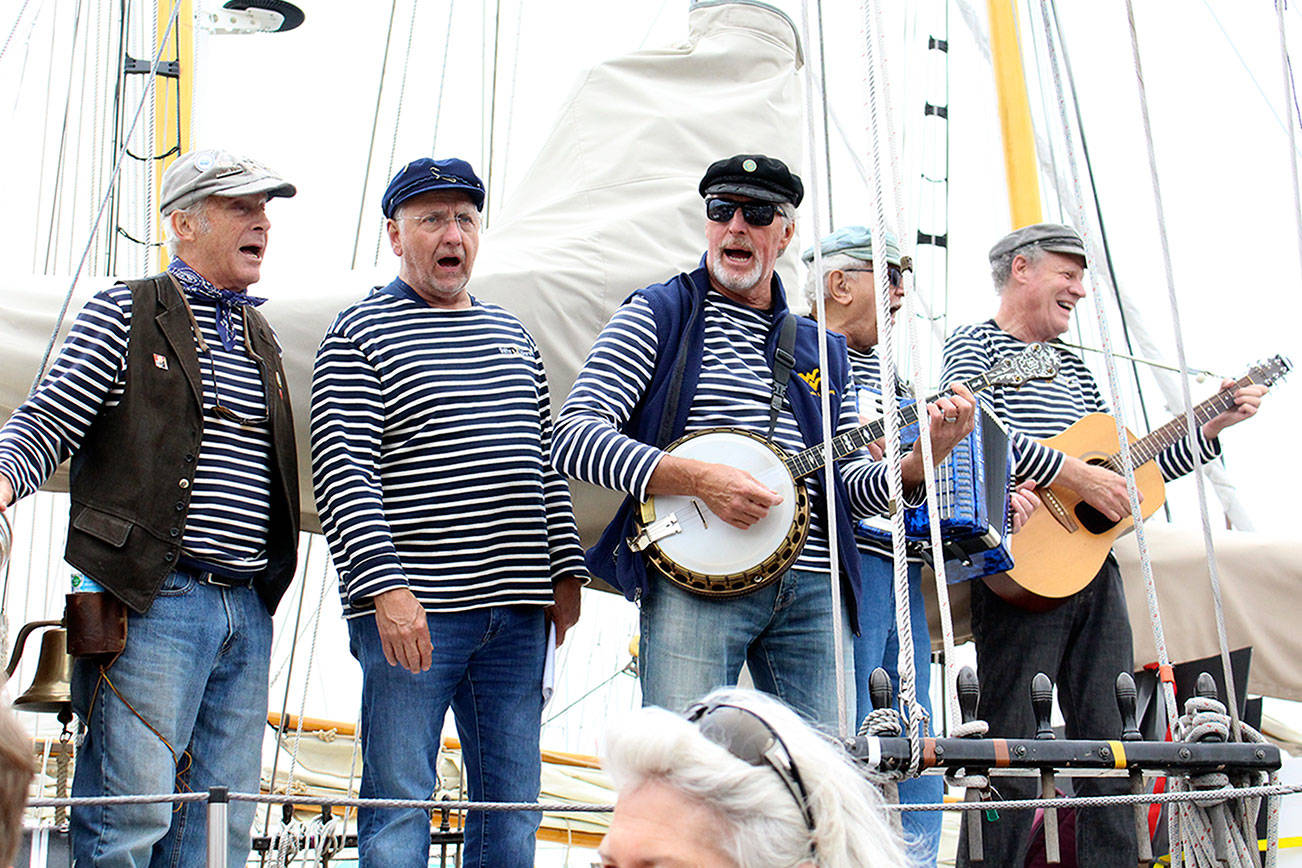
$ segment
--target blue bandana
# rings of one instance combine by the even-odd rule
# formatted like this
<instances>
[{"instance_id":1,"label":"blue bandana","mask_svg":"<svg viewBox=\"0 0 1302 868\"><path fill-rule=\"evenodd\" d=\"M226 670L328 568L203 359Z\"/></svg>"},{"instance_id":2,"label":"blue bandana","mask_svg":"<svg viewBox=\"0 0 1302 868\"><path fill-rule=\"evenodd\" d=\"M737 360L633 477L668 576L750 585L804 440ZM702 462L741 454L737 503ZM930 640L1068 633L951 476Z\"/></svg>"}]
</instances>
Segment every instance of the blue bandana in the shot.
<instances>
[{"instance_id":1,"label":"blue bandana","mask_svg":"<svg viewBox=\"0 0 1302 868\"><path fill-rule=\"evenodd\" d=\"M217 288L178 257L174 257L168 267L168 271L191 297L211 300L215 302L217 311L216 324L218 335L225 350L232 353L235 349L235 312L245 305L258 306L265 302L265 298L251 296L244 292L239 292Z\"/></svg>"}]
</instances>

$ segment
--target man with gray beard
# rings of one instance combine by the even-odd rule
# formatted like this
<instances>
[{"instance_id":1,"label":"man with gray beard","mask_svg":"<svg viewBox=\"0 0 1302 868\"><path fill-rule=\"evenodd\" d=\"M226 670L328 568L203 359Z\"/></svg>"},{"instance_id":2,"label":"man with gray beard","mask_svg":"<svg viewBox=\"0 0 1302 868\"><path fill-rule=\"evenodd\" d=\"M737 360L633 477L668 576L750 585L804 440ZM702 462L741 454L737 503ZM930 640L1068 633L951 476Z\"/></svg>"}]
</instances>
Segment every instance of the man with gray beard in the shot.
<instances>
[{"instance_id":1,"label":"man with gray beard","mask_svg":"<svg viewBox=\"0 0 1302 868\"><path fill-rule=\"evenodd\" d=\"M705 200L707 253L694 271L633 293L598 336L556 421L552 460L563 473L629 495L595 547L587 552L588 568L641 605L640 668L644 703L679 710L714 688L734 685L744 662L757 687L828 727L838 720L834 658L838 643L848 663L850 626L857 622L860 570L850 517L885 513L889 498L887 468L864 454L838 462L834 475L835 509L826 515L822 471L805 478L812 514L807 540L791 567L757 589L726 598L696 594L668 580L629 547L639 503L654 495L695 496L719 521L747 530L783 499L750 474L732 466L668 455L664 448L683 435L721 426L747 430L793 453L822 441L819 381L830 384L832 430L843 434L858 425L844 338L824 332L811 320L790 315L775 264L794 236L794 210L803 197L802 183L779 159L743 154L711 164L697 188ZM931 407L935 453L942 457L972 426L972 403L956 396ZM828 526L837 524L844 629L835 632ZM782 388L774 374L783 324L794 318L789 384ZM916 503L922 481L921 452L916 449L903 463L905 488ZM825 343L829 370L820 371L819 343Z\"/></svg>"}]
</instances>

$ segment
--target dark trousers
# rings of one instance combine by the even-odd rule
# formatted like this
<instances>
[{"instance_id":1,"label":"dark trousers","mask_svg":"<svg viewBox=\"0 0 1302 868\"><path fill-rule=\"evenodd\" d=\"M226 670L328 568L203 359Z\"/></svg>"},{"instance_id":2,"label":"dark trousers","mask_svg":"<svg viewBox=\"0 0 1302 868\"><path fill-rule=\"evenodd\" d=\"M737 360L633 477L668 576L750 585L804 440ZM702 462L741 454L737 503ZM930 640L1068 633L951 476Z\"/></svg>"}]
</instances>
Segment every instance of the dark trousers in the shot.
<instances>
[{"instance_id":1,"label":"dark trousers","mask_svg":"<svg viewBox=\"0 0 1302 868\"><path fill-rule=\"evenodd\" d=\"M1033 738L1036 728L1030 697L1030 683L1037 672L1045 672L1056 684L1068 739L1118 739L1122 725L1115 699L1115 682L1118 672L1133 670L1132 640L1121 577L1115 561L1110 555L1090 585L1047 613L1031 613L1004 602L980 581L972 582L971 621L977 649L980 686L979 716L989 723L989 737ZM1138 860L1131 807L1076 809L1076 864L1083 868L1134 867ZM1013 868L1024 864L1034 814L1032 810L1002 811L995 822L984 820L984 813L964 812L957 865L967 866L966 823L981 818L985 861L992 868ZM995 777L991 781L1003 800L1038 797L1039 779ZM1075 778L1075 794L1083 796L1129 792L1126 778Z\"/></svg>"}]
</instances>

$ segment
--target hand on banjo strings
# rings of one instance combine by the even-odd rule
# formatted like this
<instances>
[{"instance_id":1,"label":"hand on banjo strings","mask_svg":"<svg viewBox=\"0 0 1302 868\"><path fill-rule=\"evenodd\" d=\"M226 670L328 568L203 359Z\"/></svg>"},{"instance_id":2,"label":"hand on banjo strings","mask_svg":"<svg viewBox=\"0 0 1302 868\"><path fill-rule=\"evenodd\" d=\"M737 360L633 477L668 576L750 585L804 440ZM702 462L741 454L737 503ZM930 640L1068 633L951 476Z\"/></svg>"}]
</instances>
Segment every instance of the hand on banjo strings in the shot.
<instances>
[{"instance_id":1,"label":"hand on banjo strings","mask_svg":"<svg viewBox=\"0 0 1302 868\"><path fill-rule=\"evenodd\" d=\"M726 465L702 462L696 477L695 489L692 493L701 499L714 514L729 524L741 529L747 529L753 524L766 516L770 508L782 503L782 497L759 482L747 472Z\"/></svg>"}]
</instances>

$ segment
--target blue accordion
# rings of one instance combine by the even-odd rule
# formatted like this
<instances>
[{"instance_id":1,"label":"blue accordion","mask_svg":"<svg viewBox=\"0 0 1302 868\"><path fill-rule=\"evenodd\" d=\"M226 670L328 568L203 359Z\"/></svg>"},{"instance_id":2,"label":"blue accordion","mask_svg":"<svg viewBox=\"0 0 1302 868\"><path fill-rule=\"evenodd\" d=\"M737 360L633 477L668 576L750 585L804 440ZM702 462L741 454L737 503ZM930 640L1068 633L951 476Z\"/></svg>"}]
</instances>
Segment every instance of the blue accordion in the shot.
<instances>
[{"instance_id":1,"label":"blue accordion","mask_svg":"<svg viewBox=\"0 0 1302 868\"><path fill-rule=\"evenodd\" d=\"M936 469L936 494L947 579L951 583L962 582L1010 569L1013 565L1009 544L1012 514L1009 503L1012 445L1008 432L983 402L978 402L979 410L975 429L962 440ZM925 504L905 510L906 549L932 563L928 508ZM891 521L884 516L858 522L858 533L868 539L891 544Z\"/></svg>"}]
</instances>

